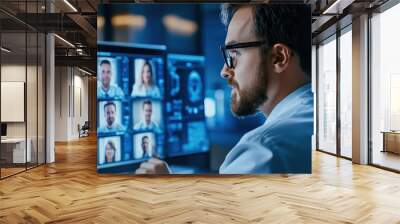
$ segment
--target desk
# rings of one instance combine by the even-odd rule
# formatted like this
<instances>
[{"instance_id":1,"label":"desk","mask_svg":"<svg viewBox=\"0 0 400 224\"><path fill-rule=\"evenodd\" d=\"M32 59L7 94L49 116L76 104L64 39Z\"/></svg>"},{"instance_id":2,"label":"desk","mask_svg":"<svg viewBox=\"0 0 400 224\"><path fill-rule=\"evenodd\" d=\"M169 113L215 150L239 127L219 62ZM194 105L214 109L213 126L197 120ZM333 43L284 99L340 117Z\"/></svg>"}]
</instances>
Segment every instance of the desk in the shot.
<instances>
[{"instance_id":1,"label":"desk","mask_svg":"<svg viewBox=\"0 0 400 224\"><path fill-rule=\"evenodd\" d=\"M5 159L6 163L20 163L31 162L31 139L27 138L26 142L28 143L25 152L25 138L8 138L4 139L1 139L1 155L2 159Z\"/></svg>"},{"instance_id":2,"label":"desk","mask_svg":"<svg viewBox=\"0 0 400 224\"><path fill-rule=\"evenodd\" d=\"M390 152L398 154L400 154L400 131L387 131L383 132L380 133L383 133L383 148L382 152Z\"/></svg>"}]
</instances>

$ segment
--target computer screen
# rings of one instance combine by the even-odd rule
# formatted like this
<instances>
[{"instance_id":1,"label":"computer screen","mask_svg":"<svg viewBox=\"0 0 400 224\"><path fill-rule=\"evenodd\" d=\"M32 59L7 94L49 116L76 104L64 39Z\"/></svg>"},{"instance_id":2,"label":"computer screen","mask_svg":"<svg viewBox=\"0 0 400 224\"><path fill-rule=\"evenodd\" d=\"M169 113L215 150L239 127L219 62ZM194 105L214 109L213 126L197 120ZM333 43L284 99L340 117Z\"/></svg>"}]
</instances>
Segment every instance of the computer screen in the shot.
<instances>
[{"instance_id":1,"label":"computer screen","mask_svg":"<svg viewBox=\"0 0 400 224\"><path fill-rule=\"evenodd\" d=\"M166 104L168 143L168 156L176 156L208 151L209 144L206 127L204 108L205 89L204 68L204 56L168 54L167 58L168 64L167 69L168 77L166 81L167 86L166 97Z\"/></svg>"},{"instance_id":2,"label":"computer screen","mask_svg":"<svg viewBox=\"0 0 400 224\"><path fill-rule=\"evenodd\" d=\"M165 46L158 45L129 44L113 42L98 42L97 75L98 135L98 155L97 164L99 172L130 172L136 168L131 164L138 164L152 157L164 158L165 152L164 98Z\"/></svg>"}]
</instances>

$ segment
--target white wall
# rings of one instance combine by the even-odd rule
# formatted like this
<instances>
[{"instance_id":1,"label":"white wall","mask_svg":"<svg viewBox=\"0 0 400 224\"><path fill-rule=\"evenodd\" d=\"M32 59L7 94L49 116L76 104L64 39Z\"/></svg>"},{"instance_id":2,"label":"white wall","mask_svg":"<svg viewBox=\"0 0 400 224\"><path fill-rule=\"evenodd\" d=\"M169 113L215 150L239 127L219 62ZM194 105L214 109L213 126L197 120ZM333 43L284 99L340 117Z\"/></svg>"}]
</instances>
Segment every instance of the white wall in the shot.
<instances>
[{"instance_id":1,"label":"white wall","mask_svg":"<svg viewBox=\"0 0 400 224\"><path fill-rule=\"evenodd\" d=\"M83 125L88 119L88 78L83 76L84 74L75 68L69 67L56 67L55 100L55 140L58 141L68 141L79 138L78 124Z\"/></svg>"},{"instance_id":2,"label":"white wall","mask_svg":"<svg viewBox=\"0 0 400 224\"><path fill-rule=\"evenodd\" d=\"M28 74L35 73L36 73L36 67L31 66L25 67L25 63L24 65L12 64L1 65L1 81L13 81L24 82L26 83L25 77L26 73L26 68L28 73ZM25 123L27 122L7 122L7 136L10 137L25 137ZM32 96L36 96L36 88L34 93L27 93L28 97L32 98ZM31 119L30 114L27 114L29 122ZM1 108L2 111L8 109L6 108ZM28 102L31 102L32 100L27 99Z\"/></svg>"},{"instance_id":3,"label":"white wall","mask_svg":"<svg viewBox=\"0 0 400 224\"><path fill-rule=\"evenodd\" d=\"M76 94L73 96L74 102L75 100L74 105L75 105L73 109L76 113L72 113L73 117L72 122L72 127L71 134L74 138L78 138L79 133L77 128L78 124L83 125L85 121L88 121L88 78L86 77L80 76L84 74L82 72L81 74L77 69L76 71L75 69L74 81L73 86L74 84L74 93L72 94ZM79 72L79 75L75 75L77 71ZM80 93L77 92L80 90ZM81 111L78 110L81 109Z\"/></svg>"},{"instance_id":4,"label":"white wall","mask_svg":"<svg viewBox=\"0 0 400 224\"><path fill-rule=\"evenodd\" d=\"M12 64L3 64L1 67L1 81L22 82L26 82L26 106L24 105L22 109L24 114L26 109L27 120L23 122L7 122L7 137L12 138L25 138L25 134L29 140L32 154L32 161L35 162L38 157L40 163L44 163L45 144L44 135L45 134L44 127L45 123L43 111L44 109L44 92L43 85L44 87L42 67L30 66L29 64L26 68L25 64L20 64L14 63ZM10 109L2 107L1 109L3 113L13 113ZM3 98L8 96L2 96Z\"/></svg>"},{"instance_id":5,"label":"white wall","mask_svg":"<svg viewBox=\"0 0 400 224\"><path fill-rule=\"evenodd\" d=\"M69 118L68 110L69 104L68 106L69 95L68 97L69 90L68 90L70 82L69 80L68 71L69 71L67 67L56 67L55 70L55 141L68 141L68 116Z\"/></svg>"}]
</instances>

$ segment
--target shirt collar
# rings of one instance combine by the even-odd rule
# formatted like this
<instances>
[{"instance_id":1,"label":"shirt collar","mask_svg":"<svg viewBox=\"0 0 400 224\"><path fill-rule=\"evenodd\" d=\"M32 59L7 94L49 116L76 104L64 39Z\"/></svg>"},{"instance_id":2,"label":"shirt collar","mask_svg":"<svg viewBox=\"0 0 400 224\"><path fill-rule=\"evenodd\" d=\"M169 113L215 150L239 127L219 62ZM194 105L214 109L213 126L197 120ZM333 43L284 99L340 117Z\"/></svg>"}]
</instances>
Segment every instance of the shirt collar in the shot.
<instances>
[{"instance_id":1,"label":"shirt collar","mask_svg":"<svg viewBox=\"0 0 400 224\"><path fill-rule=\"evenodd\" d=\"M264 124L267 124L272 122L277 119L278 119L293 110L297 105L302 103L302 100L300 99L304 94L305 93L311 90L311 83L308 83L302 86L301 86L292 92L283 99L276 105L268 116L266 116L266 120Z\"/></svg>"}]
</instances>

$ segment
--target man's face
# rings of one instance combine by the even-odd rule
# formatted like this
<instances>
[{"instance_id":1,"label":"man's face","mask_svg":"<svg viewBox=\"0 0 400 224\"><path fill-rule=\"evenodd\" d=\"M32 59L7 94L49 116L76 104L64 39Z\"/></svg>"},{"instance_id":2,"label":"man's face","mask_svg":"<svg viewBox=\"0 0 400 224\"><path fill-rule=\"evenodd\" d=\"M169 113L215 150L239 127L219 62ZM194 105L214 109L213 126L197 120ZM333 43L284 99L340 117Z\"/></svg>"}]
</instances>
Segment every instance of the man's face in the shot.
<instances>
[{"instance_id":1,"label":"man's face","mask_svg":"<svg viewBox=\"0 0 400 224\"><path fill-rule=\"evenodd\" d=\"M266 71L263 67L264 62L260 56L260 47L253 47L249 48L231 49L235 57L234 62L235 67L232 69L228 68L225 63L220 75L227 79L228 83L232 88L231 95L231 106L232 112L238 116L243 116L255 113L260 105L267 99L266 93L267 79L268 76ZM254 27L252 16L252 11L251 7L243 7L236 11L230 22L225 42L225 45L246 42L258 41L261 40L255 36Z\"/></svg>"},{"instance_id":2,"label":"man's face","mask_svg":"<svg viewBox=\"0 0 400 224\"><path fill-rule=\"evenodd\" d=\"M147 151L149 147L149 138L148 137L144 137L143 139L142 137L142 149L145 151Z\"/></svg>"},{"instance_id":3,"label":"man's face","mask_svg":"<svg viewBox=\"0 0 400 224\"><path fill-rule=\"evenodd\" d=\"M143 108L144 114L144 118L147 123L149 123L151 121L152 111L152 105L150 104L144 104Z\"/></svg>"},{"instance_id":4,"label":"man's face","mask_svg":"<svg viewBox=\"0 0 400 224\"><path fill-rule=\"evenodd\" d=\"M115 111L116 113L114 105L109 105L105 107L105 118L108 126L112 126L112 125L115 121Z\"/></svg>"},{"instance_id":5,"label":"man's face","mask_svg":"<svg viewBox=\"0 0 400 224\"><path fill-rule=\"evenodd\" d=\"M110 64L102 64L101 67L101 81L104 87L109 87L111 80L112 73L111 72L111 68Z\"/></svg>"},{"instance_id":6,"label":"man's face","mask_svg":"<svg viewBox=\"0 0 400 224\"><path fill-rule=\"evenodd\" d=\"M150 71L150 69L149 65L146 64L145 66L144 64L142 76L143 82L145 85L149 85L151 81L152 75Z\"/></svg>"}]
</instances>

